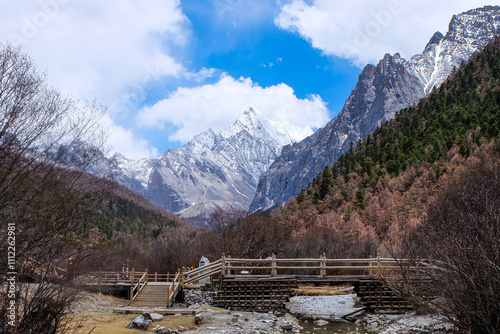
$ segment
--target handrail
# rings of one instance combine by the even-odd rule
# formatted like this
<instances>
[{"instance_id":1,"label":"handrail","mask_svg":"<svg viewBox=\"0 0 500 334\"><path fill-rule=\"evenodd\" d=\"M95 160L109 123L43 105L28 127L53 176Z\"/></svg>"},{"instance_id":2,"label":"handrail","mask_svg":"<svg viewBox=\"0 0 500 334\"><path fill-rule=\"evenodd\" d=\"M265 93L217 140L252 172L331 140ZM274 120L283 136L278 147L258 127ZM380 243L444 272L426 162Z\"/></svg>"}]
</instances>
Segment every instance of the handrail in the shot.
<instances>
[{"instance_id":1,"label":"handrail","mask_svg":"<svg viewBox=\"0 0 500 334\"><path fill-rule=\"evenodd\" d=\"M222 266L220 262L217 267L212 267L212 269L208 269L203 270L201 274L197 275L198 276L187 277L187 274L184 282L186 284L190 284L194 282L198 281L202 279L213 275L220 274L222 271ZM202 267L200 268L204 268L206 267Z\"/></svg>"},{"instance_id":2,"label":"handrail","mask_svg":"<svg viewBox=\"0 0 500 334\"><path fill-rule=\"evenodd\" d=\"M175 297L177 292L181 286L181 281L182 277L180 272L179 270L174 278L173 283L171 286L169 286L167 294L167 307L169 306Z\"/></svg>"},{"instance_id":3,"label":"handrail","mask_svg":"<svg viewBox=\"0 0 500 334\"><path fill-rule=\"evenodd\" d=\"M225 274L240 270L255 271L266 271L270 272L270 276L276 276L280 270L287 270L291 271L298 270L319 270L319 277L334 277L327 275L329 271L337 271L342 270L351 272L354 271L360 273L355 276L365 276L369 275L374 276L381 276L383 270L401 270L404 263L410 263L405 259L383 258L379 257L363 259L359 258L355 259L327 259L324 253L320 258L289 258L277 259L273 253L272 257L264 259L248 259L225 257L222 258L222 273ZM352 273L347 273L346 276L353 276Z\"/></svg>"},{"instance_id":4,"label":"handrail","mask_svg":"<svg viewBox=\"0 0 500 334\"><path fill-rule=\"evenodd\" d=\"M148 273L148 281L153 282L172 282L176 274L176 272L172 273L160 273L154 272L156 273Z\"/></svg>"},{"instance_id":5,"label":"handrail","mask_svg":"<svg viewBox=\"0 0 500 334\"><path fill-rule=\"evenodd\" d=\"M146 271L141 277L137 283L133 286L131 286L130 291L130 302L133 302L137 296L147 284L148 280L148 271ZM135 293L133 292L136 291Z\"/></svg>"},{"instance_id":6,"label":"handrail","mask_svg":"<svg viewBox=\"0 0 500 334\"><path fill-rule=\"evenodd\" d=\"M279 274L292 275L311 274L315 272L314 276L322 278L329 277L378 277L385 276L388 272L393 273L403 270L417 270L419 266L429 265L425 259L419 259L415 265L407 259L384 258L380 257L345 259L328 259L324 254L318 258L277 258L274 254L270 257L265 259L255 259L233 258L224 256L208 265L184 272L179 271L171 274L140 272L131 271L123 272L104 271L89 273L99 284L130 284L130 297L131 303L149 282L170 282L167 295L167 304L170 305L179 290L187 285L215 275L238 277L233 271L245 271L253 277L273 277ZM136 279L137 275L141 275L140 280Z\"/></svg>"},{"instance_id":7,"label":"handrail","mask_svg":"<svg viewBox=\"0 0 500 334\"><path fill-rule=\"evenodd\" d=\"M194 276L201 273L214 268L219 268L222 262L222 258L218 260L213 262L205 266L194 269L184 273L186 279L190 279Z\"/></svg>"}]
</instances>

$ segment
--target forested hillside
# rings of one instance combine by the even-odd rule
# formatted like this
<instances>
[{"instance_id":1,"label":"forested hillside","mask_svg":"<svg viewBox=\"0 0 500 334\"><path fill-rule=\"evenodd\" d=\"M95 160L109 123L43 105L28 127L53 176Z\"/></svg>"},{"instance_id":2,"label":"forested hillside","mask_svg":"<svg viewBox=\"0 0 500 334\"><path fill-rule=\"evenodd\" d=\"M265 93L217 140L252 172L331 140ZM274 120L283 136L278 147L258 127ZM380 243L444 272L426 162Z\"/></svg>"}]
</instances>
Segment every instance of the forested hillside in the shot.
<instances>
[{"instance_id":1,"label":"forested hillside","mask_svg":"<svg viewBox=\"0 0 500 334\"><path fill-rule=\"evenodd\" d=\"M336 230L349 231L348 236L368 234L382 242L397 241L406 226L418 224L426 215L428 204L432 201L441 181L450 175L469 158L480 154L482 145L498 138L500 134L500 41L496 39L469 62L454 72L450 78L418 105L401 110L394 119L383 124L375 132L345 154L331 167L326 167L308 188L302 191L293 203L281 210L281 215L301 221L303 226L320 225L328 226Z\"/></svg>"}]
</instances>

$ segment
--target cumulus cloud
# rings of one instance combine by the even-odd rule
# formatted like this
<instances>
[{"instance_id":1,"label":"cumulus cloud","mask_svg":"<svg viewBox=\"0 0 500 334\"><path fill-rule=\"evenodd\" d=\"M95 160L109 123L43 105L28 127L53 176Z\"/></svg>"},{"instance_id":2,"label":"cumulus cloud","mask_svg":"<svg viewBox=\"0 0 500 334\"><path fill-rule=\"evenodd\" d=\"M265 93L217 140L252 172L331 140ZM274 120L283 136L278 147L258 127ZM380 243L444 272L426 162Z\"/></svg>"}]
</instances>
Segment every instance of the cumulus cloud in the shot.
<instances>
[{"instance_id":1,"label":"cumulus cloud","mask_svg":"<svg viewBox=\"0 0 500 334\"><path fill-rule=\"evenodd\" d=\"M442 2L429 0L374 0L370 1L362 0L339 1L323 0L303 1L305 0L293 0L281 7L281 12L275 19L275 24L282 29L296 32L311 43L313 47L322 50L325 54L350 59L357 65L361 67L368 63L375 63L386 53L400 52L403 56L408 58L422 51L428 41L436 30L446 34L448 24L453 14L457 14L470 9L486 5L482 0L459 0Z\"/></svg>"},{"instance_id":2,"label":"cumulus cloud","mask_svg":"<svg viewBox=\"0 0 500 334\"><path fill-rule=\"evenodd\" d=\"M229 126L251 105L255 106L264 116L271 120L286 120L299 126L306 126L319 127L324 126L329 119L328 112L324 101L317 94L305 99L300 99L296 97L292 88L284 83L264 88L247 78L236 79L230 76L223 75L217 83L193 88L179 88L168 97L152 106L141 110L138 117L138 125L145 127L163 128L166 124L173 124L179 129L170 136L170 140L185 142L189 141L193 136L211 128L215 131L219 131Z\"/></svg>"},{"instance_id":3,"label":"cumulus cloud","mask_svg":"<svg viewBox=\"0 0 500 334\"><path fill-rule=\"evenodd\" d=\"M182 45L187 43L188 37L185 27L189 20L182 13L179 0L152 0L147 3L131 0L91 1L45 0L25 0L8 6L9 15L2 16L0 27L0 38L22 46L34 58L41 68L47 68L49 72L49 80L63 90L73 93L79 97L91 98L95 97L107 104L128 86L165 76L179 76L184 67L168 55L168 45Z\"/></svg>"},{"instance_id":4,"label":"cumulus cloud","mask_svg":"<svg viewBox=\"0 0 500 334\"><path fill-rule=\"evenodd\" d=\"M139 159L152 156L158 156L159 152L156 148L150 146L147 140L138 137L131 131L117 125L109 115L105 114L102 118L101 121L102 126L107 130L107 145L111 145L110 153L120 152L130 159Z\"/></svg>"},{"instance_id":5,"label":"cumulus cloud","mask_svg":"<svg viewBox=\"0 0 500 334\"><path fill-rule=\"evenodd\" d=\"M109 107L108 111L113 119L125 118L130 109L125 107L131 98L140 103L145 97L144 87L165 78L182 76L188 71L172 55L171 50L187 45L190 38L189 22L182 12L179 0L150 0L146 2L133 0L80 1L58 0L24 0L22 1L2 1L2 13L0 23L0 40L20 45L35 61L41 70L47 69L48 80L51 85L79 99L96 99L100 103ZM123 139L115 142L117 149L127 154L127 149L137 144L125 142L133 139L130 132L123 132Z\"/></svg>"}]
</instances>

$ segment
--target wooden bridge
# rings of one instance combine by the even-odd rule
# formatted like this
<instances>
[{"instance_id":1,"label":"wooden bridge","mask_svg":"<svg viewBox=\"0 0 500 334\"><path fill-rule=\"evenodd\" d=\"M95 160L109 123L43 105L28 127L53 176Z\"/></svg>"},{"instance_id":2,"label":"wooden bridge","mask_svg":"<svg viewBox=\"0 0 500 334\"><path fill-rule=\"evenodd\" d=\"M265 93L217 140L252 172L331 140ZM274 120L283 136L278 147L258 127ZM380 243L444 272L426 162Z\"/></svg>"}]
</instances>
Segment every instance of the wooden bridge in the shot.
<instances>
[{"instance_id":1,"label":"wooden bridge","mask_svg":"<svg viewBox=\"0 0 500 334\"><path fill-rule=\"evenodd\" d=\"M219 284L216 302L226 307L237 309L266 311L283 307L283 302L293 293L293 289L302 283L330 284L353 283L356 291L367 307L376 310L406 310L411 306L383 283L386 278L395 276L404 269L411 269L407 261L389 258L347 259L328 259L324 254L318 258L277 258L273 255L265 259L242 259L223 256L218 260L207 265L193 270L179 270L174 274L163 274L144 272L138 272L133 269L129 272L95 272L86 277L86 285L107 286L122 286L129 290L130 305L140 307L169 307L180 290L192 287L204 278L218 278Z\"/></svg>"}]
</instances>

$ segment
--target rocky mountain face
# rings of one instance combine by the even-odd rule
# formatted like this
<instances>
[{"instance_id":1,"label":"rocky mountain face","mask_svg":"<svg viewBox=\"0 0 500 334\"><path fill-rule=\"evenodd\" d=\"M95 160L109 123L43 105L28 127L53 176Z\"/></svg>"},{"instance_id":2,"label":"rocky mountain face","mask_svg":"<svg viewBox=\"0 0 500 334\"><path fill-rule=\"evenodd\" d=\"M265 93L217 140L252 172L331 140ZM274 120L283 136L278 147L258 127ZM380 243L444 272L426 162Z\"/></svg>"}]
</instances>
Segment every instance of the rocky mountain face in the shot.
<instances>
[{"instance_id":1,"label":"rocky mountain face","mask_svg":"<svg viewBox=\"0 0 500 334\"><path fill-rule=\"evenodd\" d=\"M181 148L169 151L160 157L134 161L117 154L113 158L112 172L116 181L142 194L155 205L195 221L204 219L212 212L216 205L223 207L230 205L246 210L254 196L260 175L265 172L280 153L283 146L298 142L314 132L309 128L302 129L285 122L277 123L268 120L250 106L231 127L220 132L209 130L196 136Z\"/></svg>"},{"instance_id":2,"label":"rocky mountain face","mask_svg":"<svg viewBox=\"0 0 500 334\"><path fill-rule=\"evenodd\" d=\"M444 37L439 31L434 34L422 53L414 56L408 61L397 54L392 55L386 54L377 66L367 65L360 75L357 85L350 95L340 113L324 127L311 136L298 143L284 147L281 154L261 177L258 184L256 194L250 206L250 211L274 207L296 195L303 189L324 169L325 165L330 165L335 161L354 144L371 133L382 123L394 117L394 113L417 102L431 92L434 87L438 87L451 73L454 67L458 67L475 53L485 47L490 40L500 33L500 6L487 6L482 8L471 10L453 17L449 25L449 30Z\"/></svg>"}]
</instances>

